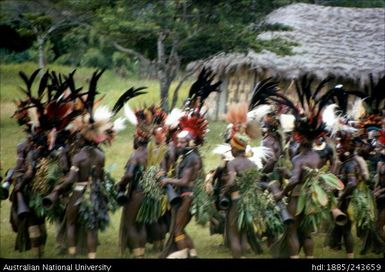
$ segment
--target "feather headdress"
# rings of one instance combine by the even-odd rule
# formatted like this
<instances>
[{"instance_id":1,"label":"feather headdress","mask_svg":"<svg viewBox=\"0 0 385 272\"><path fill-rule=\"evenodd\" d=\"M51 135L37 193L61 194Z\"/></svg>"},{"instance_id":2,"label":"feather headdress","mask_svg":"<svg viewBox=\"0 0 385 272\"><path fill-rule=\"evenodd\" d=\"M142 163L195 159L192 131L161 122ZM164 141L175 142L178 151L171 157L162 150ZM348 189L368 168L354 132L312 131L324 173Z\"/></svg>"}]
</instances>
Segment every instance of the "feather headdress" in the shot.
<instances>
[{"instance_id":1,"label":"feather headdress","mask_svg":"<svg viewBox=\"0 0 385 272\"><path fill-rule=\"evenodd\" d=\"M185 138L193 140L196 145L201 145L204 141L204 137L208 130L208 123L205 117L206 111L204 108L204 102L212 92L221 92L220 87L221 81L214 82L215 74L211 71L203 67L197 79L190 88L188 98L183 109L184 113L179 119L179 125L177 134L179 138ZM168 120L169 123L173 119L175 120L175 116L180 115L177 110L174 117Z\"/></svg>"},{"instance_id":2,"label":"feather headdress","mask_svg":"<svg viewBox=\"0 0 385 272\"><path fill-rule=\"evenodd\" d=\"M185 107L188 109L192 109L197 112L200 112L205 100L206 100L211 93L216 92L220 92L220 88L221 81L217 81L216 83L212 83L215 77L215 75L211 70L207 70L203 68L200 73L197 79L190 88L187 103L186 101Z\"/></svg>"},{"instance_id":3,"label":"feather headdress","mask_svg":"<svg viewBox=\"0 0 385 272\"><path fill-rule=\"evenodd\" d=\"M124 110L125 116L128 121L136 127L135 136L139 139L145 140L147 141L151 136L155 134L157 128L164 127L165 121L166 123L167 113L158 106L154 105L147 107L139 108L134 111L127 105L125 105ZM162 130L162 133L166 133L166 130Z\"/></svg>"},{"instance_id":4,"label":"feather headdress","mask_svg":"<svg viewBox=\"0 0 385 272\"><path fill-rule=\"evenodd\" d=\"M252 147L248 145L245 150L246 154L251 161L256 165L258 169L262 169L264 164L268 159L272 157L273 153L272 153L271 149L263 146L256 147ZM231 151L231 145L229 144L222 144L218 145L213 149L212 153L216 154L221 155L224 160L226 161L230 161L234 159L234 158Z\"/></svg>"},{"instance_id":5,"label":"feather headdress","mask_svg":"<svg viewBox=\"0 0 385 272\"><path fill-rule=\"evenodd\" d=\"M229 105L228 110L226 116L226 120L232 125L229 127L231 131L228 135L229 139L234 136L236 132L242 133L246 133L249 138L254 139L258 138L260 136L260 132L259 123L253 119L248 117L248 104L245 102L241 103L233 103Z\"/></svg>"},{"instance_id":6,"label":"feather headdress","mask_svg":"<svg viewBox=\"0 0 385 272\"><path fill-rule=\"evenodd\" d=\"M187 138L189 138L194 141L196 145L200 145L203 144L204 140L204 136L206 135L208 127L208 123L204 116L203 116L199 114L193 114L195 113L191 114L186 114L180 118L179 123L179 130L178 137Z\"/></svg>"},{"instance_id":7,"label":"feather headdress","mask_svg":"<svg viewBox=\"0 0 385 272\"><path fill-rule=\"evenodd\" d=\"M357 91L353 93L362 98L363 98L362 103L363 108L361 107L356 110L362 112L364 107L365 114L361 114L361 127L366 128L374 127L378 128L381 127L381 120L385 113L385 75L375 84L374 82L372 74L369 75L370 81L369 85L365 86L363 91Z\"/></svg>"},{"instance_id":8,"label":"feather headdress","mask_svg":"<svg viewBox=\"0 0 385 272\"><path fill-rule=\"evenodd\" d=\"M328 78L322 81L313 90L312 84L315 78L310 78L306 75L299 79L295 80L296 93L299 104L285 95L280 93L276 93L268 97L270 100L288 107L292 112L295 118L294 127L294 131L297 135L296 139L305 139L312 140L321 135L325 130L325 124L322 120L322 116L321 114L323 109L335 95L336 90L332 90L328 91L322 95L320 95L321 91L326 84L332 78Z\"/></svg>"},{"instance_id":9,"label":"feather headdress","mask_svg":"<svg viewBox=\"0 0 385 272\"><path fill-rule=\"evenodd\" d=\"M26 117L22 113L28 112L30 115L28 119L32 122L32 126L39 127L40 130L47 131L54 129L58 131L64 128L77 116L81 114L81 112L73 109L74 100L80 96L80 89L76 89L73 82L73 78L75 71L71 72L68 76L56 75L55 71L49 72L45 72L42 76L39 83L36 94L33 93L32 86L40 70L40 69L34 71L30 77L21 71L19 73L27 88L20 88L27 97L25 100L20 100L16 103L18 108L14 115L18 119Z\"/></svg>"}]
</instances>

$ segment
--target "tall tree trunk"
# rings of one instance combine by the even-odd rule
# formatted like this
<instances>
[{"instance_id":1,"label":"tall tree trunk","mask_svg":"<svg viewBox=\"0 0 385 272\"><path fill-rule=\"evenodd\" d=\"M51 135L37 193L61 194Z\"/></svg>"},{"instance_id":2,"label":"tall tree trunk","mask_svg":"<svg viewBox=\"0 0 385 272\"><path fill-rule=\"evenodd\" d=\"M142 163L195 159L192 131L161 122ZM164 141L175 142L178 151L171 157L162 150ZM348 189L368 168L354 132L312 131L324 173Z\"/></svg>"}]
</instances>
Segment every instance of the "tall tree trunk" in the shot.
<instances>
[{"instance_id":1,"label":"tall tree trunk","mask_svg":"<svg viewBox=\"0 0 385 272\"><path fill-rule=\"evenodd\" d=\"M46 39L43 37L38 37L38 43L39 61L39 68L45 68L46 64L46 60L45 47Z\"/></svg>"},{"instance_id":2,"label":"tall tree trunk","mask_svg":"<svg viewBox=\"0 0 385 272\"><path fill-rule=\"evenodd\" d=\"M180 81L176 87L174 91L172 100L171 109L173 109L176 105L178 99L179 93L179 91L182 85L186 80L186 79L192 75L197 71L198 71L199 67L197 64L197 67L188 73L184 75L184 76Z\"/></svg>"},{"instance_id":3,"label":"tall tree trunk","mask_svg":"<svg viewBox=\"0 0 385 272\"><path fill-rule=\"evenodd\" d=\"M161 31L158 36L157 44L158 60L158 66L157 64L158 72L158 76L160 83L160 91L161 105L162 109L168 112L169 108L168 101L168 97L169 89L171 82L169 79L169 75L167 74L166 59L164 44L165 34Z\"/></svg>"}]
</instances>

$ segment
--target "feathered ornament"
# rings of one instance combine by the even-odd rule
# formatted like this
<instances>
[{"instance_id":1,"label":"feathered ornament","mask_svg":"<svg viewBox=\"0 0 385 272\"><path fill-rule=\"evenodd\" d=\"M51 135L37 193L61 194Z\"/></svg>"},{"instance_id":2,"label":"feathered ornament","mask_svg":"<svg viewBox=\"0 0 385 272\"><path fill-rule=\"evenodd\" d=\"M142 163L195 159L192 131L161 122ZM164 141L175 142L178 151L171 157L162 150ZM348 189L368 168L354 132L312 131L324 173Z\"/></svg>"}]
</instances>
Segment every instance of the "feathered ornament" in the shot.
<instances>
[{"instance_id":1,"label":"feathered ornament","mask_svg":"<svg viewBox=\"0 0 385 272\"><path fill-rule=\"evenodd\" d=\"M197 80L193 83L189 91L188 100L187 104L185 106L190 109L194 109L199 112L202 107L204 102L207 98L212 92L219 92L221 91L219 87L222 81L218 81L215 83L213 83L215 76L212 71L203 68L200 73Z\"/></svg>"},{"instance_id":2,"label":"feathered ornament","mask_svg":"<svg viewBox=\"0 0 385 272\"><path fill-rule=\"evenodd\" d=\"M265 146L251 147L249 144L246 148L245 153L248 158L256 165L258 169L262 169L263 167L263 163L267 161L268 159L272 157L273 154L270 148L264 147ZM230 161L234 159L231 150L232 149L230 144L219 144L213 149L212 153L215 154L221 155L224 160L226 161Z\"/></svg>"},{"instance_id":3,"label":"feathered ornament","mask_svg":"<svg viewBox=\"0 0 385 272\"><path fill-rule=\"evenodd\" d=\"M180 128L179 137L183 135L184 136L190 135L195 141L196 146L197 145L201 145L204 141L204 137L207 133L208 123L206 119L198 114L186 114L180 118L179 125Z\"/></svg>"},{"instance_id":4,"label":"feathered ornament","mask_svg":"<svg viewBox=\"0 0 385 272\"><path fill-rule=\"evenodd\" d=\"M76 89L74 86L73 79L74 71L67 76L62 77L61 75L57 76L55 72L45 72L41 78L37 90L37 95L34 95L31 88L40 70L39 69L34 71L29 78L22 72L19 73L25 83L27 89L21 89L27 96L27 100L22 101L18 105L24 107L17 110L21 111L31 108L36 109L28 111L33 115L31 119L35 127L39 126L40 130L47 131L54 129L58 131L64 128L77 116L82 112L73 109L73 100L76 99L80 89Z\"/></svg>"},{"instance_id":5,"label":"feathered ornament","mask_svg":"<svg viewBox=\"0 0 385 272\"><path fill-rule=\"evenodd\" d=\"M375 84L372 74L369 74L369 84L365 86L363 91L349 91L349 93L353 94L363 99L364 99L364 105L367 115L376 114L382 114L382 112L385 108L385 75Z\"/></svg>"},{"instance_id":6,"label":"feathered ornament","mask_svg":"<svg viewBox=\"0 0 385 272\"><path fill-rule=\"evenodd\" d=\"M249 103L249 111L253 110L258 106L266 104L269 104L268 99L268 97L275 95L278 91L278 82L272 79L272 77L263 80L258 83L253 90L251 99Z\"/></svg>"},{"instance_id":7,"label":"feathered ornament","mask_svg":"<svg viewBox=\"0 0 385 272\"><path fill-rule=\"evenodd\" d=\"M124 113L126 118L132 125L136 126L138 124L138 120L135 114L129 106L127 103L124 107Z\"/></svg>"},{"instance_id":8,"label":"feathered ornament","mask_svg":"<svg viewBox=\"0 0 385 272\"><path fill-rule=\"evenodd\" d=\"M313 140L322 134L325 129L325 123L323 122L321 113L323 109L331 100L337 90L331 90L321 95L319 95L326 84L332 78L328 78L320 82L315 89L312 88L312 84L315 79L306 75L299 79L295 80L296 92L299 105L285 95L280 93L276 93L269 97L270 100L288 107L292 112L295 118L295 122L294 131L297 139L304 139Z\"/></svg>"},{"instance_id":9,"label":"feathered ornament","mask_svg":"<svg viewBox=\"0 0 385 272\"><path fill-rule=\"evenodd\" d=\"M280 114L279 118L281 127L282 127L283 132L292 132L294 128L295 124L295 116L291 114Z\"/></svg>"},{"instance_id":10,"label":"feathered ornament","mask_svg":"<svg viewBox=\"0 0 385 272\"><path fill-rule=\"evenodd\" d=\"M246 149L246 154L250 153L252 154L249 158L257 167L259 170L263 168L265 162L273 156L273 153L271 149L263 146L258 146L260 147L251 147L250 150Z\"/></svg>"},{"instance_id":11,"label":"feathered ornament","mask_svg":"<svg viewBox=\"0 0 385 272\"><path fill-rule=\"evenodd\" d=\"M378 141L380 144L385 145L385 130L380 130L379 133Z\"/></svg>"},{"instance_id":12,"label":"feathered ornament","mask_svg":"<svg viewBox=\"0 0 385 272\"><path fill-rule=\"evenodd\" d=\"M353 119L357 121L361 119L366 113L364 105L364 100L360 98L357 98L354 102L351 109L350 114L350 115Z\"/></svg>"},{"instance_id":13,"label":"feathered ornament","mask_svg":"<svg viewBox=\"0 0 385 272\"><path fill-rule=\"evenodd\" d=\"M246 125L248 118L247 120L248 107L247 103L233 103L229 105L228 110L226 116L226 120L227 122L232 124L233 126L233 130L235 131L239 131L244 132Z\"/></svg>"},{"instance_id":14,"label":"feathered ornament","mask_svg":"<svg viewBox=\"0 0 385 272\"><path fill-rule=\"evenodd\" d=\"M268 114L272 113L273 109L274 108L270 105L266 104L262 104L262 105L257 106L252 110L247 113L247 117L250 119L256 120L259 123L261 123L263 119L263 117L267 115Z\"/></svg>"},{"instance_id":15,"label":"feathered ornament","mask_svg":"<svg viewBox=\"0 0 385 272\"><path fill-rule=\"evenodd\" d=\"M259 124L257 121L248 118L248 107L247 103L243 102L244 103L234 103L230 104L226 115L226 119L231 125L231 131L228 136L230 138L238 132L247 134L248 138L255 139L260 136L260 129Z\"/></svg>"},{"instance_id":16,"label":"feathered ornament","mask_svg":"<svg viewBox=\"0 0 385 272\"><path fill-rule=\"evenodd\" d=\"M230 161L234 159L234 158L231 152L231 148L230 144L219 144L213 149L212 153L214 154L221 155L224 160L226 161Z\"/></svg>"},{"instance_id":17,"label":"feathered ornament","mask_svg":"<svg viewBox=\"0 0 385 272\"><path fill-rule=\"evenodd\" d=\"M141 87L137 88L131 87L131 88L124 92L119 98L113 107L112 111L114 115L117 114L124 105L127 102L131 99L142 94L146 94L148 92L141 91L143 90L147 88L148 87Z\"/></svg>"},{"instance_id":18,"label":"feathered ornament","mask_svg":"<svg viewBox=\"0 0 385 272\"><path fill-rule=\"evenodd\" d=\"M326 128L328 131L332 131L335 126L339 121L338 119L342 116L336 114L336 109L337 111L338 105L336 104L331 104L327 106L326 106L322 114L322 119L326 126Z\"/></svg>"},{"instance_id":19,"label":"feathered ornament","mask_svg":"<svg viewBox=\"0 0 385 272\"><path fill-rule=\"evenodd\" d=\"M171 128L175 128L178 126L179 122L179 120L184 114L182 110L177 108L174 108L167 117L165 121L165 125L169 126Z\"/></svg>"}]
</instances>

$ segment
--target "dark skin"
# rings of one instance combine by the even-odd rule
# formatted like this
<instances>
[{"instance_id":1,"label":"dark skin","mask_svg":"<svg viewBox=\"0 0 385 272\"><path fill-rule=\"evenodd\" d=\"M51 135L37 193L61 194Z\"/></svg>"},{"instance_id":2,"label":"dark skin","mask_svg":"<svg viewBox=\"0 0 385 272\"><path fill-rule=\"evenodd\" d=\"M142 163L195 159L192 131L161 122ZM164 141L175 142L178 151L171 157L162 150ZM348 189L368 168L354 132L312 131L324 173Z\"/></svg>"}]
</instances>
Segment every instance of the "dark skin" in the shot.
<instances>
[{"instance_id":1,"label":"dark skin","mask_svg":"<svg viewBox=\"0 0 385 272\"><path fill-rule=\"evenodd\" d=\"M297 205L299 193L301 189L301 185L304 181L304 172L303 168L308 167L314 169L318 167L320 160L319 155L310 148L312 143L308 142L301 145L299 154L295 156L292 160L293 168L290 179L288 184L280 194L275 195L276 202L277 201L281 200L283 196L284 196L291 192L288 203L288 210L291 215L295 218L293 223L289 227L289 243L290 253L292 257L299 255L300 245L297 231L300 219L296 214ZM306 233L304 236L303 245L306 256L313 256L313 251L314 245L310 233Z\"/></svg>"},{"instance_id":2,"label":"dark skin","mask_svg":"<svg viewBox=\"0 0 385 272\"><path fill-rule=\"evenodd\" d=\"M378 162L377 167L377 182L375 187L374 194L377 200L378 215L376 225L376 230L384 242L385 240L385 233L384 229L385 223L385 172L385 146L379 144L379 151L381 154L381 160Z\"/></svg>"},{"instance_id":3,"label":"dark skin","mask_svg":"<svg viewBox=\"0 0 385 272\"><path fill-rule=\"evenodd\" d=\"M17 146L17 152L18 156L15 171L16 183L11 198L13 203L12 208L12 224L16 225L18 236L23 235L23 228L18 223L26 222L32 250L34 256L39 258L43 256L45 241L46 243L46 237L45 218L37 214L34 209L28 208L26 213L22 213L20 208L23 207L23 203L28 206L29 196L23 193L28 192L32 189L30 185L35 176L40 159L47 155L46 148L40 145L40 142L35 142L28 140ZM26 215L26 217L21 217L21 214Z\"/></svg>"},{"instance_id":4,"label":"dark skin","mask_svg":"<svg viewBox=\"0 0 385 272\"><path fill-rule=\"evenodd\" d=\"M62 184L59 185L53 190L62 193L69 190L74 183L88 181L92 176L92 171L94 171L94 178L98 180L99 182L103 180L104 176L104 171L105 157L103 152L95 146L90 145L86 145L78 151L73 157L71 169L65 178ZM68 246L71 247L76 247L76 224L75 224L78 213L78 206L68 206L67 208L66 215L68 218L67 230ZM95 253L97 245L97 230L87 230L87 247L89 253ZM77 193L81 194L81 192L74 191L73 195Z\"/></svg>"},{"instance_id":5,"label":"dark skin","mask_svg":"<svg viewBox=\"0 0 385 272\"><path fill-rule=\"evenodd\" d=\"M264 173L269 173L273 171L275 165L278 160L280 155L281 155L282 149L280 141L276 136L276 134L272 132L266 132L266 133L262 141L262 146L269 148L272 152L272 157L266 162L264 167L262 171Z\"/></svg>"},{"instance_id":6,"label":"dark skin","mask_svg":"<svg viewBox=\"0 0 385 272\"><path fill-rule=\"evenodd\" d=\"M361 174L361 170L359 165L354 158L354 147L351 145L344 145L340 143L337 143L337 148L336 152L341 164L337 170L337 175L343 183L344 183L345 187L338 199L337 207L343 212L348 215L347 211L350 200L349 196L350 196L356 187L360 179ZM332 233L333 240L339 242L343 238L347 254L353 254L354 244L352 233L351 234L352 222L348 216L348 221L346 225L342 226L335 226Z\"/></svg>"},{"instance_id":7,"label":"dark skin","mask_svg":"<svg viewBox=\"0 0 385 272\"><path fill-rule=\"evenodd\" d=\"M163 241L167 232L168 227L165 221L165 217L160 217L157 222L150 224L146 224L147 239L151 242L151 239L154 245L154 250L162 250L163 246ZM154 133L154 137L155 143L158 148L166 144L166 138L163 130L157 129ZM159 176L163 176L165 171L171 167L172 159L166 155L161 164L161 169L165 169L158 174ZM157 149L154 150L157 152ZM170 151L170 149L167 150Z\"/></svg>"},{"instance_id":8,"label":"dark skin","mask_svg":"<svg viewBox=\"0 0 385 272\"><path fill-rule=\"evenodd\" d=\"M237 205L232 204L229 210L228 210L226 222L227 222L226 230L227 232L227 236L232 253L233 258L239 258L243 256L243 251L247 246L247 242L243 234L239 230L236 224L230 222L236 222L238 210L237 212ZM233 186L234 188L236 176L248 169L255 167L255 164L251 161L245 156L245 152L232 148L232 152L234 159L227 164L228 174L228 178L227 183L225 186L225 191L230 191Z\"/></svg>"},{"instance_id":9,"label":"dark skin","mask_svg":"<svg viewBox=\"0 0 385 272\"><path fill-rule=\"evenodd\" d=\"M179 173L180 178L164 178L160 181L163 186L170 184L180 188L186 187L191 189L194 185L195 181L198 177L202 167L202 162L200 157L195 150L191 150L191 152L188 152L183 155L184 156L183 160L181 164L185 163L185 167L182 169L182 173ZM176 212L175 237L179 236L184 235L185 238L175 242L178 250L189 248L190 249L194 248L192 240L188 234L186 233L185 228L190 221L192 217L190 210L193 200L191 196L185 195L187 196L182 196L182 201ZM179 152L180 153L188 147L188 140L185 138L178 138L176 147Z\"/></svg>"},{"instance_id":10,"label":"dark skin","mask_svg":"<svg viewBox=\"0 0 385 272\"><path fill-rule=\"evenodd\" d=\"M122 243L122 249L127 246L134 250L140 248L144 248L147 239L146 234L146 230L144 224L139 224L135 221L142 202L144 198L144 194L143 193L138 186L130 188L129 197L128 203L124 206L123 210L125 221L121 221L121 232L123 227L126 231L127 241L120 241L123 243L127 243L127 245ZM125 191L127 185L133 186L133 183L136 182L135 177L136 170L139 168L145 168L147 161L147 149L146 144L142 144L137 147L134 152L129 159L126 165L126 171L119 184L120 191ZM134 257L140 257L139 255Z\"/></svg>"},{"instance_id":11,"label":"dark skin","mask_svg":"<svg viewBox=\"0 0 385 272\"><path fill-rule=\"evenodd\" d=\"M330 171L335 168L334 167L335 157L334 152L332 148L326 141L321 138L317 138L315 141L315 145L320 146L322 146L324 142L325 145L323 149L321 150L314 150L319 154L320 158L320 162L318 166L319 170L320 169L325 165L328 163L329 165L329 171Z\"/></svg>"}]
</instances>

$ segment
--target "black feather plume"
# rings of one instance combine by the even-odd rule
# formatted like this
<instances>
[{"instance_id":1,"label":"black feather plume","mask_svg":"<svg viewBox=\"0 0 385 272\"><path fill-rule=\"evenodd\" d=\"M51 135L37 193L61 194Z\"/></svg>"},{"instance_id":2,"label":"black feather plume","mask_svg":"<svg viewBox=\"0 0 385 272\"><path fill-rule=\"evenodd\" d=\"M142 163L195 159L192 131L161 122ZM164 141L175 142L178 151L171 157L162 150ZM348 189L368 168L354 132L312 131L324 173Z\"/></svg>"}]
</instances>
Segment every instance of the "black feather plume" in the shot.
<instances>
[{"instance_id":1,"label":"black feather plume","mask_svg":"<svg viewBox=\"0 0 385 272\"><path fill-rule=\"evenodd\" d=\"M189 93L189 98L192 104L200 108L203 104L205 100L212 92L219 92L221 91L219 87L221 83L221 81L219 81L215 83L213 83L215 76L211 70L207 70L203 68L199 75L197 80L194 82L190 88ZM195 105L198 99L199 97L199 105Z\"/></svg>"},{"instance_id":2,"label":"black feather plume","mask_svg":"<svg viewBox=\"0 0 385 272\"><path fill-rule=\"evenodd\" d=\"M133 98L142 94L148 93L140 90L142 90L148 88L146 87L141 87L134 89L136 88L132 87L131 88L124 92L119 98L113 107L112 111L114 115L117 114L127 101L128 101Z\"/></svg>"},{"instance_id":3,"label":"black feather plume","mask_svg":"<svg viewBox=\"0 0 385 272\"><path fill-rule=\"evenodd\" d=\"M263 80L258 83L254 88L251 99L249 103L249 111L252 110L259 105L264 104L268 104L268 98L277 94L278 90L278 82L273 80L270 76L269 78Z\"/></svg>"},{"instance_id":4,"label":"black feather plume","mask_svg":"<svg viewBox=\"0 0 385 272\"><path fill-rule=\"evenodd\" d=\"M95 98L98 93L97 92L97 82L105 70L104 69L100 71L96 70L93 74L89 84L87 99L85 102L86 108L90 115L90 121L93 122L93 107Z\"/></svg>"}]
</instances>

